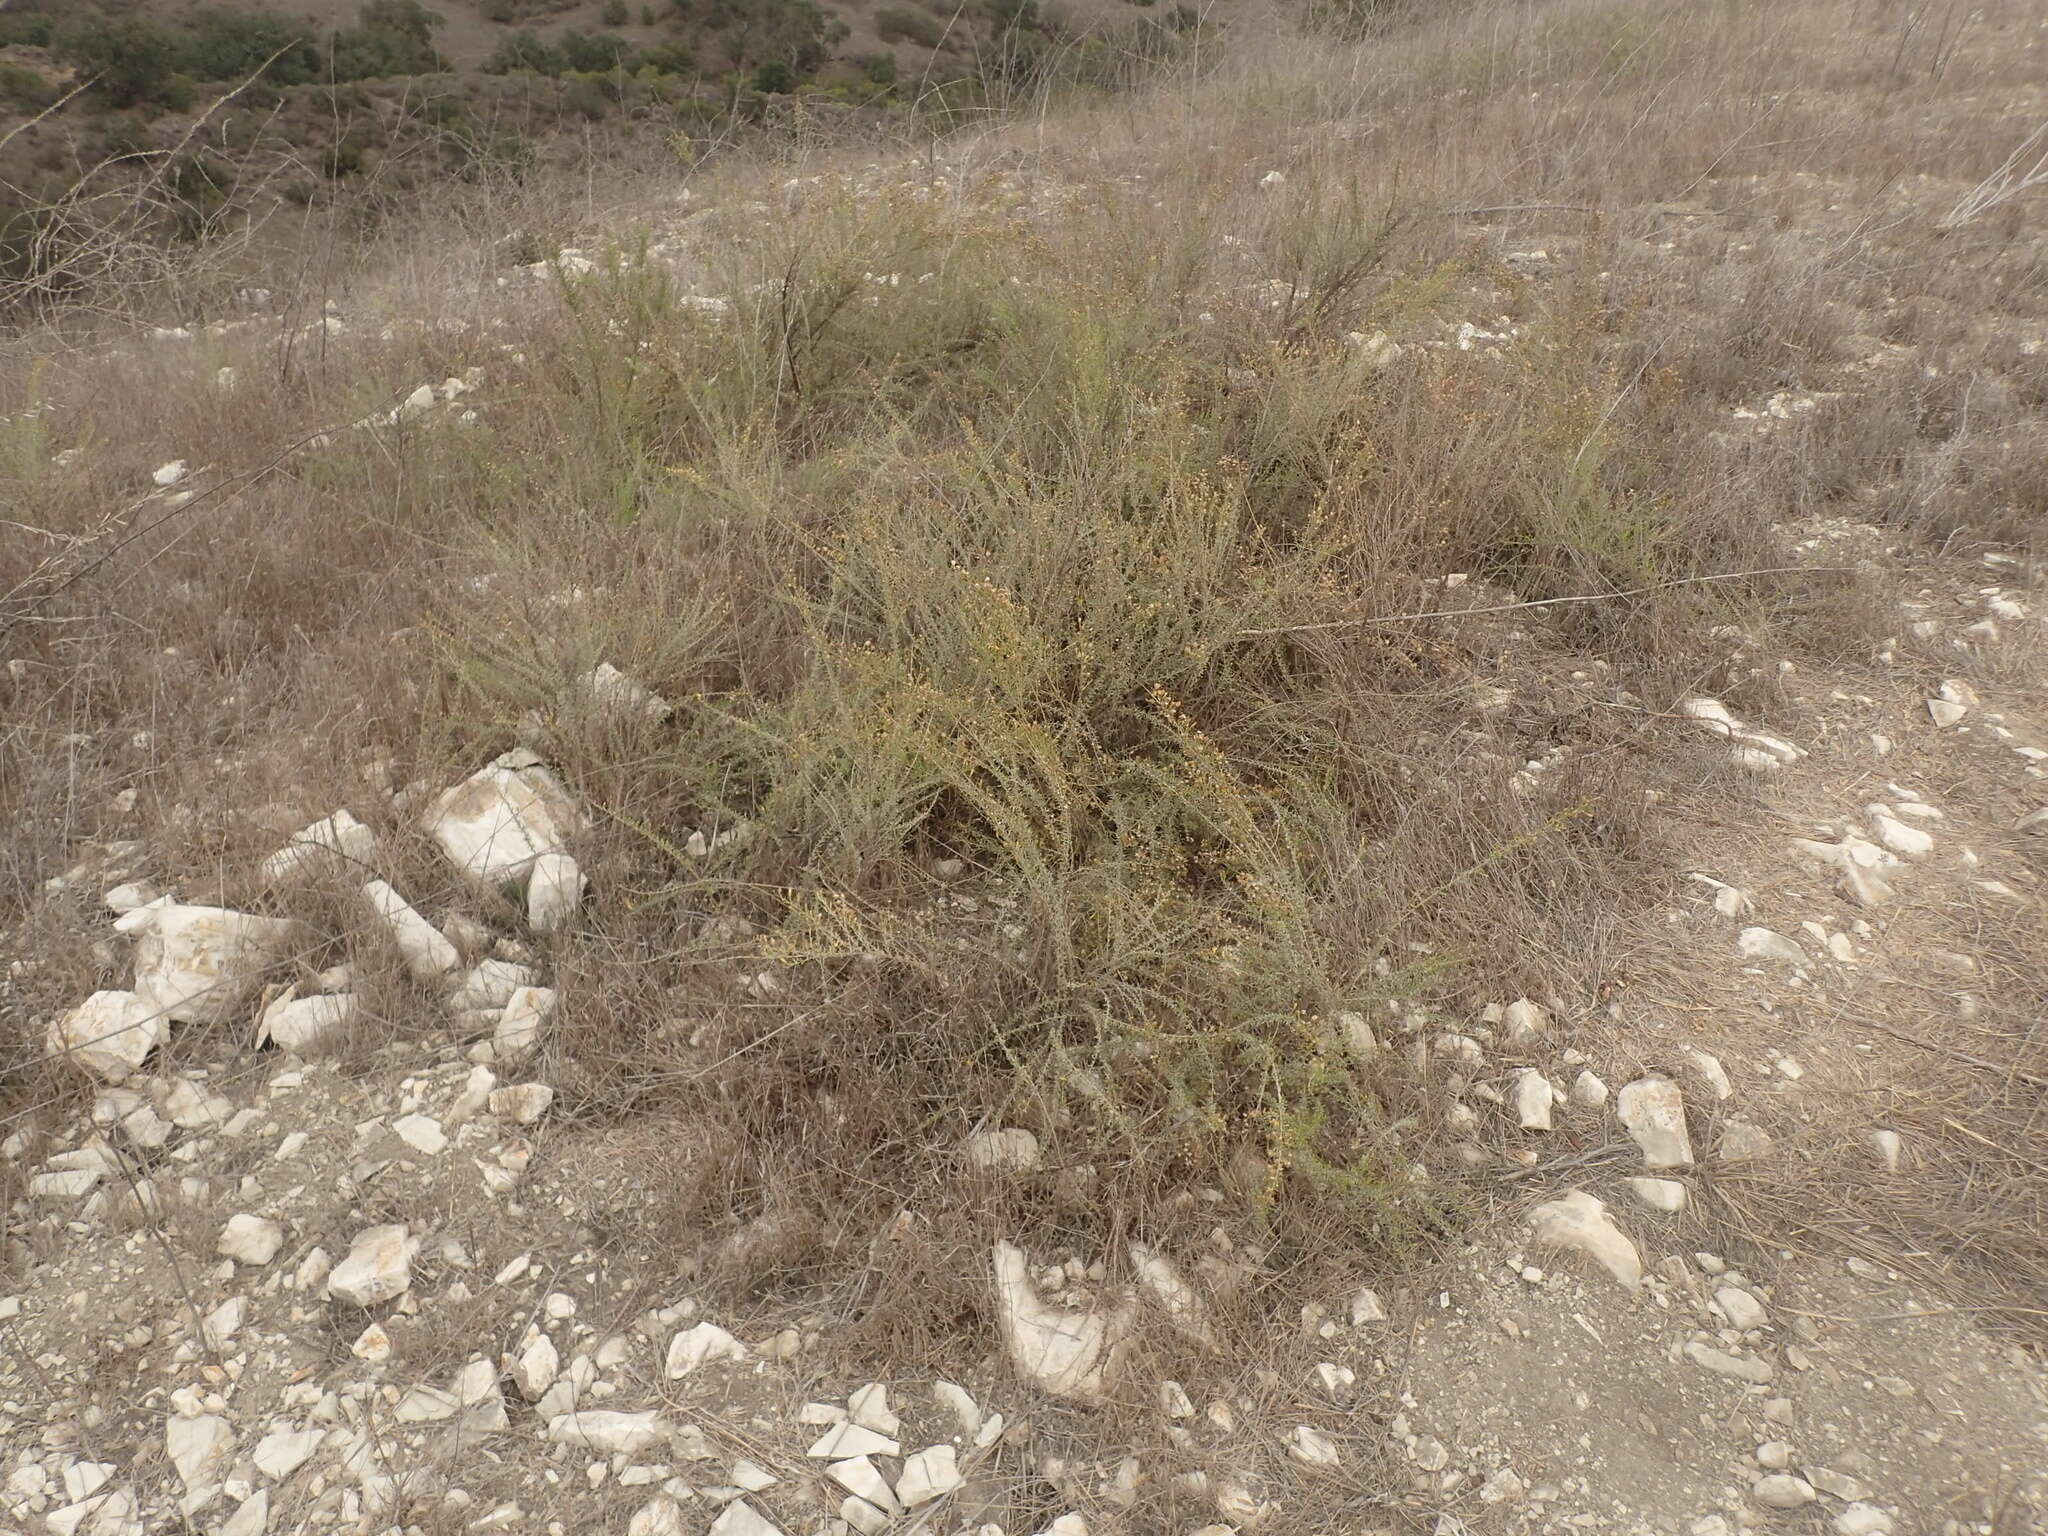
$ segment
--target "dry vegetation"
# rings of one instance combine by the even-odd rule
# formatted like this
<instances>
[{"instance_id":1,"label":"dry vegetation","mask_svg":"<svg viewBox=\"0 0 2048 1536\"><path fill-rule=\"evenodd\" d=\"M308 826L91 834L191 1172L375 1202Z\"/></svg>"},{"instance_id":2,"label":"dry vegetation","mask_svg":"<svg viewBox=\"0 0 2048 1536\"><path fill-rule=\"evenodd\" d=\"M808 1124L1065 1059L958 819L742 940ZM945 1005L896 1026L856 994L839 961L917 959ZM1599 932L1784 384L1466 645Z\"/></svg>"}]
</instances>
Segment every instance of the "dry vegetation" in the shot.
<instances>
[{"instance_id":1,"label":"dry vegetation","mask_svg":"<svg viewBox=\"0 0 2048 1536\"><path fill-rule=\"evenodd\" d=\"M633 1216L733 1294L829 1283L891 1350L936 1352L978 1304L964 1244L1196 1240L1222 1220L1259 1261L1246 1319L1305 1293L1335 1250L1402 1265L1486 1190L1437 1158L1434 1112L1400 1050L1351 1050L1342 1013L1397 1041L1407 1007L1528 994L1583 1008L1628 980L1616 939L1677 873L1645 810L1652 792L1747 796L1704 770L1669 705L1702 690L1768 721L1776 683L1732 667L1718 625L1813 662L1866 657L1890 622L1879 596L1791 558L1785 525L1832 514L1885 525L1935 556L2032 547L2048 497L2048 243L2038 194L1940 223L2040 117L2048 32L2019 4L1812 3L1472 6L1354 42L1225 33L1188 65L1116 98L1061 101L915 153L788 132L695 171L679 235L676 173L476 190L355 258L308 251L273 286L296 323L338 301L340 334L252 325L176 346L129 334L16 336L0 388L0 616L9 664L0 745L0 917L24 966L3 981L6 1071L24 1115L54 1092L36 1023L97 984L80 917L98 887L45 891L89 843L147 835L184 891L255 900L251 869L280 833L390 782L442 784L522 736L596 808L589 922L559 947L558 1115L654 1136L661 1177ZM1062 1176L993 1189L958 1168L961 1138L996 1123L1035 1127ZM501 287L504 236L596 239L615 233L598 271ZM1991 1262L2041 1271L2038 1163L1997 1184ZM677 701L663 724L576 707L570 681L602 658ZM2037 1030L1984 1113L2006 1147L2033 1130L2045 1060ZM476 416L343 426L474 366ZM1525 630L1514 612L1441 624L1451 572L1509 604L1584 598ZM1854 390L1771 435L1729 432L1730 410L1817 388ZM1606 668L1635 708L1587 708L1550 680ZM149 471L173 456L203 468L182 507L150 495ZM395 980L374 1009L382 1029L417 1029L422 1011ZM699 860L687 839L745 822L752 836ZM424 853L399 852L416 901L442 879ZM1516 770L1568 744L1568 764L1522 788ZM668 256L617 230L638 209ZM1460 350L1462 322L1515 339Z\"/></svg>"}]
</instances>

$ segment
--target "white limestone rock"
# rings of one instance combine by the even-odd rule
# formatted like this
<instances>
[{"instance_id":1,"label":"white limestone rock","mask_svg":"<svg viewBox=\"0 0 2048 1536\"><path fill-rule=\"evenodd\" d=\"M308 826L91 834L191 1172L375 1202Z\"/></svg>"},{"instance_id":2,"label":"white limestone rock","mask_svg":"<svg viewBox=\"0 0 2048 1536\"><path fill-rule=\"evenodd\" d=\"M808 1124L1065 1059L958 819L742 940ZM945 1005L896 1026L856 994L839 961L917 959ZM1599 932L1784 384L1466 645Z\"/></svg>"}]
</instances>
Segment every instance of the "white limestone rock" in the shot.
<instances>
[{"instance_id":1,"label":"white limestone rock","mask_svg":"<svg viewBox=\"0 0 2048 1536\"><path fill-rule=\"evenodd\" d=\"M1555 1101L1555 1093L1548 1079L1537 1069L1529 1068L1519 1074L1514 1100L1519 1125L1523 1130L1552 1130L1552 1108Z\"/></svg>"},{"instance_id":2,"label":"white limestone rock","mask_svg":"<svg viewBox=\"0 0 2048 1536\"><path fill-rule=\"evenodd\" d=\"M492 1090L488 1099L490 1113L523 1125L535 1123L546 1114L553 1101L554 1089L547 1084L530 1082Z\"/></svg>"},{"instance_id":3,"label":"white limestone rock","mask_svg":"<svg viewBox=\"0 0 2048 1536\"><path fill-rule=\"evenodd\" d=\"M149 999L128 991L102 991L93 993L83 1004L50 1024L46 1045L51 1056L64 1056L83 1071L105 1083L121 1083L134 1074L167 1034L167 1020L157 1004Z\"/></svg>"},{"instance_id":4,"label":"white limestone rock","mask_svg":"<svg viewBox=\"0 0 2048 1536\"><path fill-rule=\"evenodd\" d=\"M896 1485L896 1496L907 1509L915 1509L965 1487L965 1479L957 1467L955 1447L943 1444L930 1447L907 1458Z\"/></svg>"},{"instance_id":5,"label":"white limestone rock","mask_svg":"<svg viewBox=\"0 0 2048 1536\"><path fill-rule=\"evenodd\" d=\"M554 852L540 855L534 862L526 892L528 924L536 933L548 934L562 931L573 921L582 904L587 882L577 861L568 853Z\"/></svg>"},{"instance_id":6,"label":"white limestone rock","mask_svg":"<svg viewBox=\"0 0 2048 1536\"><path fill-rule=\"evenodd\" d=\"M454 944L387 882L375 878L362 885L361 893L373 915L386 925L410 973L416 981L431 985L456 972L462 960Z\"/></svg>"},{"instance_id":7,"label":"white limestone rock","mask_svg":"<svg viewBox=\"0 0 2048 1536\"><path fill-rule=\"evenodd\" d=\"M288 991L266 1007L259 1023L258 1045L267 1040L296 1056L313 1057L336 1049L345 1042L359 1011L359 999L351 993L329 993L300 998Z\"/></svg>"},{"instance_id":8,"label":"white limestone rock","mask_svg":"<svg viewBox=\"0 0 2048 1536\"><path fill-rule=\"evenodd\" d=\"M1809 959L1799 945L1770 929L1758 925L1742 929L1738 937L1738 953L1745 958L1771 960L1804 967Z\"/></svg>"},{"instance_id":9,"label":"white limestone rock","mask_svg":"<svg viewBox=\"0 0 2048 1536\"><path fill-rule=\"evenodd\" d=\"M244 1212L229 1218L217 1241L216 1252L240 1264L252 1267L269 1265L283 1245L285 1234L281 1224Z\"/></svg>"},{"instance_id":10,"label":"white limestone rock","mask_svg":"<svg viewBox=\"0 0 2048 1536\"><path fill-rule=\"evenodd\" d=\"M1030 1173L1040 1165L1041 1151L1038 1139L1030 1130L1021 1128L1006 1128L971 1134L963 1144L963 1154L968 1167L979 1174Z\"/></svg>"},{"instance_id":11,"label":"white limestone rock","mask_svg":"<svg viewBox=\"0 0 2048 1536\"><path fill-rule=\"evenodd\" d=\"M1572 1249L1588 1255L1629 1291L1639 1288L1642 1278L1642 1262L1634 1244L1611 1219L1603 1202L1583 1191L1574 1190L1559 1199L1540 1205L1532 1213L1536 1243Z\"/></svg>"},{"instance_id":12,"label":"white limestone rock","mask_svg":"<svg viewBox=\"0 0 2048 1536\"><path fill-rule=\"evenodd\" d=\"M134 991L174 1022L221 1023L231 1021L260 986L265 972L288 956L293 936L292 923L218 907L173 904L157 909L137 948Z\"/></svg>"},{"instance_id":13,"label":"white limestone rock","mask_svg":"<svg viewBox=\"0 0 2048 1536\"><path fill-rule=\"evenodd\" d=\"M554 1443L583 1448L605 1455L633 1456L666 1440L673 1429L655 1409L636 1412L593 1410L573 1410L554 1417L548 1423L547 1438Z\"/></svg>"},{"instance_id":14,"label":"white limestone rock","mask_svg":"<svg viewBox=\"0 0 2048 1536\"><path fill-rule=\"evenodd\" d=\"M376 838L373 831L344 808L299 830L284 847L265 859L260 870L265 881L276 884L311 875L328 868L350 865L365 866L375 852Z\"/></svg>"},{"instance_id":15,"label":"white limestone rock","mask_svg":"<svg viewBox=\"0 0 2048 1536\"><path fill-rule=\"evenodd\" d=\"M728 1331L709 1322L703 1322L674 1336L667 1351L665 1369L669 1379L680 1379L708 1364L719 1362L744 1362L750 1358L746 1346Z\"/></svg>"},{"instance_id":16,"label":"white limestone rock","mask_svg":"<svg viewBox=\"0 0 2048 1536\"><path fill-rule=\"evenodd\" d=\"M1654 1170L1692 1167L1694 1159L1685 1120L1683 1097L1676 1083L1661 1076L1650 1076L1631 1083L1621 1089L1616 1100L1617 1117L1642 1150L1646 1169Z\"/></svg>"},{"instance_id":17,"label":"white limestone rock","mask_svg":"<svg viewBox=\"0 0 2048 1536\"><path fill-rule=\"evenodd\" d=\"M494 1027L492 1041L494 1060L501 1063L514 1063L529 1054L538 1046L542 1032L555 1007L557 995L551 987L521 986L513 992Z\"/></svg>"},{"instance_id":18,"label":"white limestone rock","mask_svg":"<svg viewBox=\"0 0 2048 1536\"><path fill-rule=\"evenodd\" d=\"M996 1300L999 1326L1010 1359L1020 1374L1054 1395L1095 1402L1104 1396L1107 1380L1119 1371L1128 1317L1120 1311L1071 1311L1045 1305L1034 1287L1025 1253L1007 1242L997 1242L994 1252Z\"/></svg>"},{"instance_id":19,"label":"white limestone rock","mask_svg":"<svg viewBox=\"0 0 2048 1536\"><path fill-rule=\"evenodd\" d=\"M411 1284L410 1265L415 1246L404 1224L388 1224L370 1227L357 1234L346 1257L327 1276L327 1293L334 1299L365 1309L400 1296Z\"/></svg>"},{"instance_id":20,"label":"white limestone rock","mask_svg":"<svg viewBox=\"0 0 2048 1536\"><path fill-rule=\"evenodd\" d=\"M525 749L513 749L433 800L425 816L426 828L458 870L486 885L523 885L540 856L563 851L567 839L584 826L584 817L566 790L535 754Z\"/></svg>"}]
</instances>

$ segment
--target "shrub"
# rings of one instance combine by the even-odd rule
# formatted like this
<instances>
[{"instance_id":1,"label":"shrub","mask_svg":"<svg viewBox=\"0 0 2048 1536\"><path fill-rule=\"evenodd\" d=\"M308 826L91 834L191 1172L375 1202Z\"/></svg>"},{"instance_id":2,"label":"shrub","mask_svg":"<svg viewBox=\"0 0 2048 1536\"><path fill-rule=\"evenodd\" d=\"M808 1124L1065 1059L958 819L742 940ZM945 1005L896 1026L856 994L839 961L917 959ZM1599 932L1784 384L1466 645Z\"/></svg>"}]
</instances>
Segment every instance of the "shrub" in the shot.
<instances>
[{"instance_id":1,"label":"shrub","mask_svg":"<svg viewBox=\"0 0 2048 1536\"><path fill-rule=\"evenodd\" d=\"M235 10L209 6L195 9L183 20L187 35L179 52L183 70L201 80L222 82L242 80L269 62L264 77L278 85L302 84L319 78L322 64L317 48L305 28L273 13Z\"/></svg>"},{"instance_id":2,"label":"shrub","mask_svg":"<svg viewBox=\"0 0 2048 1536\"><path fill-rule=\"evenodd\" d=\"M493 74L528 73L550 76L559 76L567 67L561 50L547 43L535 33L520 31L503 38L483 66L485 72Z\"/></svg>"},{"instance_id":3,"label":"shrub","mask_svg":"<svg viewBox=\"0 0 2048 1536\"><path fill-rule=\"evenodd\" d=\"M608 27L619 27L628 24L630 12L627 0L605 0L601 15L602 23Z\"/></svg>"},{"instance_id":4,"label":"shrub","mask_svg":"<svg viewBox=\"0 0 2048 1536\"><path fill-rule=\"evenodd\" d=\"M433 34L443 23L443 18L413 0L370 0L359 10L357 24L334 34L330 53L332 78L343 81L446 72L450 66L432 45Z\"/></svg>"},{"instance_id":5,"label":"shrub","mask_svg":"<svg viewBox=\"0 0 2048 1536\"><path fill-rule=\"evenodd\" d=\"M945 24L927 12L903 6L884 6L872 13L877 35L885 42L911 41L923 47L935 48L946 38Z\"/></svg>"},{"instance_id":6,"label":"shrub","mask_svg":"<svg viewBox=\"0 0 2048 1536\"><path fill-rule=\"evenodd\" d=\"M58 98L60 92L33 69L8 61L0 61L0 104L17 111L30 114L41 111Z\"/></svg>"},{"instance_id":7,"label":"shrub","mask_svg":"<svg viewBox=\"0 0 2048 1536\"><path fill-rule=\"evenodd\" d=\"M178 63L178 40L167 29L148 18L133 14L115 17L94 14L67 25L57 33L52 45L58 57L93 79L92 93L113 107L161 106Z\"/></svg>"},{"instance_id":8,"label":"shrub","mask_svg":"<svg viewBox=\"0 0 2048 1536\"><path fill-rule=\"evenodd\" d=\"M631 53L631 46L616 34L604 33L587 34L575 29L569 29L560 34L557 43L566 71L578 73L594 73L611 71L620 67Z\"/></svg>"}]
</instances>

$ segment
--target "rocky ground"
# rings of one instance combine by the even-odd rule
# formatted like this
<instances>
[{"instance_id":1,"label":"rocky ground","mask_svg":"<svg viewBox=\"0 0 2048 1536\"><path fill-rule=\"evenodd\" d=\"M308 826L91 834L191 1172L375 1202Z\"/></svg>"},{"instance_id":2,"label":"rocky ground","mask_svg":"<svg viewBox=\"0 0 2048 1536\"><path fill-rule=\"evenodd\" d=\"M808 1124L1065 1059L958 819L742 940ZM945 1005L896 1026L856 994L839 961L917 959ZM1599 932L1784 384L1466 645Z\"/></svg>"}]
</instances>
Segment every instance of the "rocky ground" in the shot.
<instances>
[{"instance_id":1,"label":"rocky ground","mask_svg":"<svg viewBox=\"0 0 2048 1536\"><path fill-rule=\"evenodd\" d=\"M308 828L267 866L282 915L305 884L355 885L386 839L419 827L464 875L523 892L523 932L415 907L377 878L355 891L413 977L447 991L448 1026L367 1054L341 1054L352 996L349 966L291 970L306 919L183 905L152 887L146 848L97 850L62 881L103 895L106 946L133 945L133 988L99 993L50 1026L49 1043L100 1084L81 1118L50 1137L19 1130L3 1149L26 1176L8 1222L20 1256L6 1312L4 1500L15 1528L57 1532L382 1530L1049 1531L1115 1528L1119 1495L1172 1476L1190 1528L1286 1530L1301 1485L1398 1468L1391 1509L1440 1516L1439 1529L1732 1532L1802 1515L1843 1533L2020 1531L2048 1505L2048 1377L2030 1350L1983 1327L1954 1289L1849 1252L1748 1241L1730 1219L1745 1185L1797 1180L1823 1147L1848 1146L1868 1180L1909 1180L1936 1160L1911 1109L1921 1057L1898 1033L1963 1038L2000 987L1975 935L2041 899L2023 843L2041 832L2048 736L2026 691L1992 683L2040 626L2026 573L1997 562L1916 590L1910 641L1950 675L1786 679L1800 741L1752 730L1712 699L1688 700L1704 756L1738 753L1766 785L1760 824L1694 833L1692 893L1641 934L1643 989L1587 1020L1505 997L1472 1019L1397 1019L1379 1031L1448 1076L1462 1154L1527 1192L1422 1282L1331 1297L1282 1351L1300 1377L1261 1370L1213 1402L1118 1371L1118 1307L1083 1254L988 1254L991 1334L960 1381L847 1374L824 1312L712 1316L653 1261L597 1230L636 1174L631 1148L550 1120L548 946L576 920L578 808L533 754L516 748L444 793L374 799ZM1046 1398L1156 1393L1155 1457L1074 1465L1032 1428ZM242 1011L262 1021L255 1048L165 1073L153 1054L168 1032ZM1161 1255L1145 1286L1200 1341L1204 1300ZM1009 1132L962 1149L994 1176L1026 1176L1037 1158L1029 1133ZM1853 541L1874 580L1888 558L1870 529L1812 541L1832 561ZM660 707L619 677L591 679L624 708ZM1885 994L1905 982L1925 1001L1903 1020Z\"/></svg>"},{"instance_id":2,"label":"rocky ground","mask_svg":"<svg viewBox=\"0 0 2048 1536\"><path fill-rule=\"evenodd\" d=\"M2037 1028L2048 766L2041 571L2017 555L1935 556L1884 527L1838 515L1785 530L1814 568L1847 573L1889 637L1872 658L1795 665L1731 630L1728 668L1775 705L1767 728L1703 694L1675 706L1697 743L1698 779L1662 789L1648 812L1683 857L1665 902L1606 937L1627 983L1594 1000L1421 1001L1332 1021L1355 1051L1403 1051L1438 1092L1445 1166L1416 1174L1477 1190L1453 1244L1411 1274L1360 1273L1248 1351L1220 1319L1263 1256L1219 1225L1199 1253L980 1250L963 1257L985 1302L948 1345L946 1373L891 1367L848 1339L847 1293L713 1305L666 1251L656 1210L676 1151L640 1128L562 1115L554 1100L574 1066L552 1016L579 938L590 815L517 731L457 782L400 784L374 753L343 765L353 791L258 860L232 860L201 890L163 836L84 846L41 895L90 948L102 989L32 1021L68 1088L11 1125L0 1405L0 1529L85 1536L180 1530L235 1536L326 1531L762 1536L1388 1531L2001 1536L2048 1528L2048 1377L2039 1358L2039 1281L1943 1234L1939 1213L1977 1198L1969 1084L2040 1090L2011 1045ZM1496 724L1531 694L1558 710L1666 718L1597 669L1543 673L1566 615L1453 573L1431 579L1445 627L1501 671L1475 681ZM1731 440L1795 433L1902 354L1878 342L1728 414ZM958 1147L959 1166L992 1183L1056 1177L1027 1129L994 1125ZM491 368L421 386L348 431L490 409ZM1484 319L1351 343L1397 364L1403 348L1512 349L1514 323ZM659 720L668 702L608 664L577 681L582 705ZM571 250L505 284L533 301L595 263ZM205 493L208 469L173 458L154 474L153 505ZM399 1033L357 1027L400 990L432 1017ZM1516 782L1531 795L1568 768L1572 745L1524 758ZM0 1006L22 1012L37 957L11 955ZM711 861L748 828L704 826L683 855ZM1555 250L1504 251L1514 281L1541 279ZM722 980L763 999L780 984L765 961ZM1002 889L961 879L947 900L1002 911ZM297 333L340 336L355 322L337 311ZM1991 1149L2039 1173L2040 1156L2019 1143ZM1511 751L1506 733L1474 736L1475 755ZM209 339L171 327L157 348Z\"/></svg>"}]
</instances>

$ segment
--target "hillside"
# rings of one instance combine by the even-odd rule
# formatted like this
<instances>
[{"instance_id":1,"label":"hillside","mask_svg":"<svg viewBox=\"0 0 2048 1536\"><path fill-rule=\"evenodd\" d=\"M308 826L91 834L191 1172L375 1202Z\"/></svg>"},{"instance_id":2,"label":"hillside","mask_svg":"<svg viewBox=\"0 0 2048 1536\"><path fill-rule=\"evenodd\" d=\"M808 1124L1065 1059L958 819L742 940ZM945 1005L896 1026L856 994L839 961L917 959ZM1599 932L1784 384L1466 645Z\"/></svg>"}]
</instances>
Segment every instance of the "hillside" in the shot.
<instances>
[{"instance_id":1,"label":"hillside","mask_svg":"<svg viewBox=\"0 0 2048 1536\"><path fill-rule=\"evenodd\" d=\"M2048 1529L2048 709L2042 532L2048 524L2048 34L2034 5L1476 3L1423 9L1313 7L1007 83L964 73L974 107L824 110L826 86L777 92L683 136L647 102L488 169L389 134L303 203L244 145L236 215L173 231L197 137L78 203L7 290L0 445L0 1524L55 1536L626 1532L626 1536L1550 1536L2016 1536ZM509 77L467 75L468 124Z\"/></svg>"}]
</instances>

